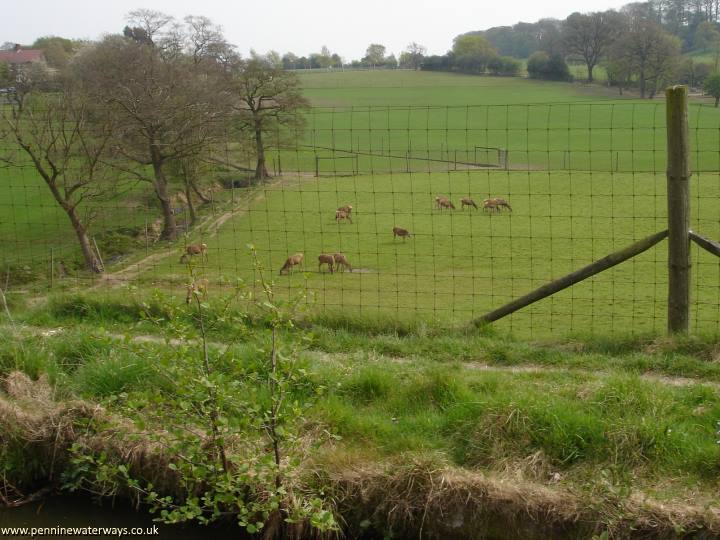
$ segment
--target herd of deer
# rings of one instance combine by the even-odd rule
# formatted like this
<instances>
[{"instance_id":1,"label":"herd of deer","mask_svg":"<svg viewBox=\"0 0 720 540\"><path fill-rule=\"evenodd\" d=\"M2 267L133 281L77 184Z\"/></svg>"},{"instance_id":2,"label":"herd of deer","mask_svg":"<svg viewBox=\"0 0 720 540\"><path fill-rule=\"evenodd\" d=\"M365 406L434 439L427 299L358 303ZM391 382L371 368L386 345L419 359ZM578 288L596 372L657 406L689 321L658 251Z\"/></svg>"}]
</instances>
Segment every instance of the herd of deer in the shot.
<instances>
[{"instance_id":1,"label":"herd of deer","mask_svg":"<svg viewBox=\"0 0 720 540\"><path fill-rule=\"evenodd\" d=\"M507 200L502 198L489 198L482 201L483 212L484 211L494 212L493 211L500 213L501 209L506 208L510 211L513 211ZM446 209L452 210L456 209L453 203L448 198L441 196L437 196L435 199L437 207L441 210ZM464 210L466 206L469 207L473 207L477 210L478 206L473 199L467 197L461 198L461 209Z\"/></svg>"},{"instance_id":2,"label":"herd of deer","mask_svg":"<svg viewBox=\"0 0 720 540\"><path fill-rule=\"evenodd\" d=\"M343 253L328 254L324 253L318 256L318 272L322 270L322 265L327 265L330 274L336 270L347 269L352 273L352 267ZM503 208L512 212L512 208L507 200L499 197L482 200L483 211L500 213ZM279 273L290 274L295 266L300 265L304 258L304 253L297 253L287 258ZM346 205L336 209L335 216L336 222L347 221L352 224L352 205ZM457 209L447 197L438 196L434 199L439 210L447 209L452 210ZM405 240L412 236L408 230L394 225L392 229L394 239L399 237ZM477 210L478 206L473 199L465 197L461 199L461 208L473 207Z\"/></svg>"},{"instance_id":3,"label":"herd of deer","mask_svg":"<svg viewBox=\"0 0 720 540\"><path fill-rule=\"evenodd\" d=\"M347 270L353 272L352 267L344 253L338 252L334 253L323 253L318 256L318 271L321 272L323 265L326 265L330 273ZM512 208L505 198L487 198L482 201L483 211L500 213L503 208L512 212ZM206 278L201 278L188 285L186 303L189 303L194 296L205 296L207 292L208 282ZM198 255L207 260L207 245L202 243L188 245L180 260L181 263L186 263L194 256ZM279 273L290 274L295 266L300 265L304 259L304 253L295 253L287 258ZM346 205L337 209L335 213L335 222L347 221L352 224L352 205ZM435 200L438 209L456 210L455 205L448 198L438 195ZM394 239L398 237L405 239L412 237L409 231L395 225L392 229ZM477 211L478 206L472 198L464 197L460 200L462 211L467 207L474 207Z\"/></svg>"}]
</instances>

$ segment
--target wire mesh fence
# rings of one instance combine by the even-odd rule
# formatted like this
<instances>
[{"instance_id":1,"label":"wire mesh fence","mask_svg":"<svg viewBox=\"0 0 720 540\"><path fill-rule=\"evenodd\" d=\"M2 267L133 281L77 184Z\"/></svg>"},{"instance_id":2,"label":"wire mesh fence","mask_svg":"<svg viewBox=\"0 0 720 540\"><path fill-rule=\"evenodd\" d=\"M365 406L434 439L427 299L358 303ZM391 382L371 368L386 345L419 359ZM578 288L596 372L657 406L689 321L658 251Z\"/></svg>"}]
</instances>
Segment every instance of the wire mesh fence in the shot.
<instances>
[{"instance_id":1,"label":"wire mesh fence","mask_svg":"<svg viewBox=\"0 0 720 540\"><path fill-rule=\"evenodd\" d=\"M190 255L216 290L231 287L237 277L252 283L257 276L247 245L254 245L279 294L307 289L313 309L368 317L387 316L403 319L433 319L443 323L464 323L609 253L667 227L666 164L665 103L630 102L566 103L503 106L361 107L314 108L304 112L304 128L288 133L267 134L266 167L271 178L258 182L251 179L257 166L253 144L232 133L197 166L190 187L177 167L168 166L171 205L180 235L176 241L162 239L164 220L153 185L127 175L111 189L79 203L94 248L102 258L106 273L99 275L85 270L71 223L35 167L9 139L4 139L4 153L16 155L13 163L0 169L0 235L4 248L0 256L3 285L12 295L91 286L99 294L131 284L144 288L160 288L184 297L186 273L181 262L187 245L207 244L207 257ZM665 331L667 298L667 248L663 243L635 258L524 309L495 324L520 335L645 333ZM692 228L709 238L720 238L720 114L715 108L692 105L690 111L692 154ZM692 325L696 332L716 334L720 320L720 264L718 258L693 246ZM344 254L349 266L323 263L320 255ZM278 274L290 256L303 253L303 261Z\"/></svg>"}]
</instances>

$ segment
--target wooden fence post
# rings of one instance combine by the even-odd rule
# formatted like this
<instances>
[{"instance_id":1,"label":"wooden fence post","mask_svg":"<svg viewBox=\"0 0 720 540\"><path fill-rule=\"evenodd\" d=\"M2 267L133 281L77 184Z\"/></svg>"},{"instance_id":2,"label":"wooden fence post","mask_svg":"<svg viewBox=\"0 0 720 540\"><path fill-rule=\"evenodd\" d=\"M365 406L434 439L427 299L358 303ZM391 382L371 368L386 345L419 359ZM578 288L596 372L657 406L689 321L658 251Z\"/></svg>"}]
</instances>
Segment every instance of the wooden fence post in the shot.
<instances>
[{"instance_id":1,"label":"wooden fence post","mask_svg":"<svg viewBox=\"0 0 720 540\"><path fill-rule=\"evenodd\" d=\"M687 86L674 86L666 89L667 147L667 193L668 215L668 333L688 333L689 327L690 283L691 258L689 233L690 227L690 205L689 182L691 176L687 104Z\"/></svg>"}]
</instances>

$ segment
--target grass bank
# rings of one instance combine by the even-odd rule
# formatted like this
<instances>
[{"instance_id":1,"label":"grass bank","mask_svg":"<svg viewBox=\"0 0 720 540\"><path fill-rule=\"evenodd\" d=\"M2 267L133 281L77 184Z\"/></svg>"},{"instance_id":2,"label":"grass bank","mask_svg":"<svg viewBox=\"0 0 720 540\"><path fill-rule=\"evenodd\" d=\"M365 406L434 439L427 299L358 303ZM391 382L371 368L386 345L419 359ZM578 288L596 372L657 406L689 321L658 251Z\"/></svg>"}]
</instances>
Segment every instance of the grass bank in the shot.
<instances>
[{"instance_id":1,"label":"grass bank","mask_svg":"<svg viewBox=\"0 0 720 540\"><path fill-rule=\"evenodd\" d=\"M291 399L309 405L302 436L320 445L302 464L302 484L325 492L352 538L368 533L447 538L492 535L503 538L587 537L605 532L620 538L643 534L658 537L704 531L720 533L717 493L720 459L715 433L720 416L718 344L711 339L666 340L649 336L610 341L594 338L526 343L504 336L420 324L391 326L367 318L327 318L304 321L301 340L293 346L302 380ZM104 303L74 297L54 299L46 309L18 313L16 324L0 328L0 372L5 382L1 401L6 410L1 458L4 476L20 490L31 490L68 465L65 453L72 442L92 440L98 451L119 445L138 473L158 483L165 461L122 445L142 445L142 439L124 437L120 432L162 429L153 423L156 396L176 389L165 373L179 358L180 349L197 347L196 334L179 341L171 335L171 321L193 323L191 316L148 302L147 307L120 300ZM211 360L238 395L263 402L254 388L259 359L268 331L262 319L235 314L214 317L208 312ZM129 404L147 403L142 427L123 418ZM95 432L76 428L99 413L105 420ZM340 438L316 437L325 432Z\"/></svg>"}]
</instances>

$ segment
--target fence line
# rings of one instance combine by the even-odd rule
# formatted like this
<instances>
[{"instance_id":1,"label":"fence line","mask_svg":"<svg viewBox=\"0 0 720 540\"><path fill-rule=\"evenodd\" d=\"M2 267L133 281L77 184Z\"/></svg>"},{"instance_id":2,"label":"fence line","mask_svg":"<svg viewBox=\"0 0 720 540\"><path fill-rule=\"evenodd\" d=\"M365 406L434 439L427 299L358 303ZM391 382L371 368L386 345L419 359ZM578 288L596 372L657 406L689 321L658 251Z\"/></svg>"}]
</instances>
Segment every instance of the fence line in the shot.
<instances>
[{"instance_id":1,"label":"fence line","mask_svg":"<svg viewBox=\"0 0 720 540\"><path fill-rule=\"evenodd\" d=\"M175 171L169 169L173 212L180 232L179 241L162 240L163 219L152 186L128 176L80 205L90 225L92 242L107 272L101 277L85 270L69 223L30 162L0 169L0 241L9 248L0 253L0 272L11 300L46 291L89 287L114 295L128 284L159 288L183 300L185 275L180 259L187 244L207 244L208 260L191 257L217 290L228 290L238 276L251 283L256 278L246 245L254 244L264 265L273 272L279 294L291 294L304 287L313 295L312 309L363 316L432 319L460 324L481 318L570 274L573 283L578 271L613 253L665 229L677 206L666 177L667 125L664 103L560 104L509 106L320 108L305 112L305 128L296 132L268 134L268 181L254 182L255 156L251 142L233 136L197 167L198 194L187 188ZM543 335L559 333L661 333L666 329L670 259L663 249L640 250L635 257L520 310L494 324L518 334ZM689 179L692 207L685 215L685 241L695 266L686 286L693 298L685 312L692 330L716 335L720 318L720 265L712 252L720 233L720 114L714 108L693 106L689 108L685 156L696 174ZM319 267L318 255L344 253L353 270L325 266ZM304 263L279 276L278 271L293 253L304 253ZM7 141L1 143L0 152L23 155ZM353 206L348 215L337 215L339 207ZM406 230L410 237L392 233L394 227Z\"/></svg>"}]
</instances>

